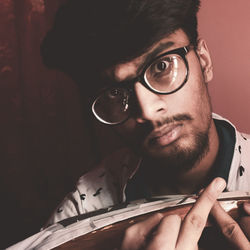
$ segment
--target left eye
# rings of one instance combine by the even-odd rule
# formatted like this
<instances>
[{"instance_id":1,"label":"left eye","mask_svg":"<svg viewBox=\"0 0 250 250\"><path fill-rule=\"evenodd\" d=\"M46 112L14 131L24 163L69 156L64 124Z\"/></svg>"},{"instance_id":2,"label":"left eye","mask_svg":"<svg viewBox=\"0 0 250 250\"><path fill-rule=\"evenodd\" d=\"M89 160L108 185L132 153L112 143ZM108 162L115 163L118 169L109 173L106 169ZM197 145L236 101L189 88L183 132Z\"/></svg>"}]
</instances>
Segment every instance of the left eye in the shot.
<instances>
[{"instance_id":1,"label":"left eye","mask_svg":"<svg viewBox=\"0 0 250 250\"><path fill-rule=\"evenodd\" d=\"M114 88L114 89L109 90L107 93L109 98L116 98L120 96L121 94L121 90L119 89Z\"/></svg>"},{"instance_id":2,"label":"left eye","mask_svg":"<svg viewBox=\"0 0 250 250\"><path fill-rule=\"evenodd\" d=\"M174 59L169 56L167 56L160 59L154 63L149 67L149 71L151 75L158 76L164 74L164 75L169 74L172 68L173 60Z\"/></svg>"}]
</instances>

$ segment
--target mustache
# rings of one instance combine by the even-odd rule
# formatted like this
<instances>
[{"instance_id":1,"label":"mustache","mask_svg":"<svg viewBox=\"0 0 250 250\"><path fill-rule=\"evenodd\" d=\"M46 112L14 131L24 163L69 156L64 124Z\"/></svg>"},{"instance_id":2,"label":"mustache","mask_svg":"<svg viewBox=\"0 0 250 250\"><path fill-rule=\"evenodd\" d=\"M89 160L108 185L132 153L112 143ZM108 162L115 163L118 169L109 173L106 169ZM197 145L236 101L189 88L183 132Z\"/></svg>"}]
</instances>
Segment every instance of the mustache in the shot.
<instances>
[{"instance_id":1,"label":"mustache","mask_svg":"<svg viewBox=\"0 0 250 250\"><path fill-rule=\"evenodd\" d=\"M137 127L136 132L137 138L140 138L139 141L143 140L153 132L159 129L165 125L173 124L173 123L185 121L190 121L194 119L188 114L178 114L171 117L162 117L162 119L157 121L151 122L149 121L142 124L137 124Z\"/></svg>"},{"instance_id":2,"label":"mustache","mask_svg":"<svg viewBox=\"0 0 250 250\"><path fill-rule=\"evenodd\" d=\"M157 128L158 128L164 125L170 124L175 122L186 121L190 121L194 119L188 114L180 114L170 117L163 118L161 121L156 121L156 124L155 124Z\"/></svg>"}]
</instances>

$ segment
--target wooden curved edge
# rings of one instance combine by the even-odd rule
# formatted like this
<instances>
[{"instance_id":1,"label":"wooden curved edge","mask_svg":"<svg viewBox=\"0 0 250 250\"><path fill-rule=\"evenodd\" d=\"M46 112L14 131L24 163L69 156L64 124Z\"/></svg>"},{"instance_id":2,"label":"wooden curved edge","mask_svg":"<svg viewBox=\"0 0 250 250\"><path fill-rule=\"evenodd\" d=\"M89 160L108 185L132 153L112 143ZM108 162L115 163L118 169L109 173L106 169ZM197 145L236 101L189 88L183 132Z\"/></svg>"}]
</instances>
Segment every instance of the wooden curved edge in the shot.
<instances>
[{"instance_id":1,"label":"wooden curved edge","mask_svg":"<svg viewBox=\"0 0 250 250\"><path fill-rule=\"evenodd\" d=\"M61 245L53 249L71 249L76 250L80 249L91 250L106 250L119 249L123 236L125 230L130 226L146 219L150 216L156 212L150 212L152 213L145 214L132 218L113 224L87 234L83 235ZM176 207L172 207L156 211L164 214L164 216L173 214L177 214L183 219L191 208L192 208L193 204L187 204ZM250 199L239 200L234 200L236 203L236 207L226 212L237 221L240 216L242 212L242 208L241 204L246 201ZM208 220L206 226L207 227L213 227L213 222L210 220Z\"/></svg>"}]
</instances>

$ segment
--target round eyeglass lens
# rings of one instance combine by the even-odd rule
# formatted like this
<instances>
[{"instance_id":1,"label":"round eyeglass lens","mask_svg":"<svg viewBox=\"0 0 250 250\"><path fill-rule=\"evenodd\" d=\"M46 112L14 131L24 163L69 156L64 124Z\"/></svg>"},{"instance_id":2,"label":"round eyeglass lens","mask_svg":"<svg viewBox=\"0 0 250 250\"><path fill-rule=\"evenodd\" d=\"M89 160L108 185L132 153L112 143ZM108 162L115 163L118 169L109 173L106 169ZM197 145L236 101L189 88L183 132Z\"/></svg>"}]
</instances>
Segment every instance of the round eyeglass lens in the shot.
<instances>
[{"instance_id":1,"label":"round eyeglass lens","mask_svg":"<svg viewBox=\"0 0 250 250\"><path fill-rule=\"evenodd\" d=\"M145 82L149 85L148 86L157 92L164 93L172 92L180 87L184 82L186 78L187 74L187 68L185 63L183 59L180 55L176 54L169 54L171 55L166 55L159 58L150 65L145 72L144 77Z\"/></svg>"},{"instance_id":2,"label":"round eyeglass lens","mask_svg":"<svg viewBox=\"0 0 250 250\"><path fill-rule=\"evenodd\" d=\"M108 124L115 124L120 123L127 119L129 115L128 102L129 98L129 94L128 90L121 88L113 88L105 91L95 100L92 106L92 110L96 117L102 122Z\"/></svg>"}]
</instances>

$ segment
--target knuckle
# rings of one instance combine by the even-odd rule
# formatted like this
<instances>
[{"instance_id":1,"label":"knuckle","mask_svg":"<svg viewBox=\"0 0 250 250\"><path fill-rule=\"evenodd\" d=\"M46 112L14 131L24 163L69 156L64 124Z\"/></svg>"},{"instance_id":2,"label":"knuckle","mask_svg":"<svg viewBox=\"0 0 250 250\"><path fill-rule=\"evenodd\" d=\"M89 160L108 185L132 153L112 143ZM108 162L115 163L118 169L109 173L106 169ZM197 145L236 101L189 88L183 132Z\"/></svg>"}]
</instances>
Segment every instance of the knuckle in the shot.
<instances>
[{"instance_id":1,"label":"knuckle","mask_svg":"<svg viewBox=\"0 0 250 250\"><path fill-rule=\"evenodd\" d=\"M201 229L205 226L205 222L203 218L200 215L196 214L190 214L187 218L187 222L192 225L193 228L197 230Z\"/></svg>"},{"instance_id":2,"label":"knuckle","mask_svg":"<svg viewBox=\"0 0 250 250\"><path fill-rule=\"evenodd\" d=\"M146 236L144 230L136 224L133 225L126 229L124 234L124 238L128 240L133 239L134 239L135 235L136 235L138 240L145 240L146 238Z\"/></svg>"},{"instance_id":3,"label":"knuckle","mask_svg":"<svg viewBox=\"0 0 250 250\"><path fill-rule=\"evenodd\" d=\"M130 227L125 230L124 237L127 238L132 238L137 232L138 231L136 225L134 225Z\"/></svg>"},{"instance_id":4,"label":"knuckle","mask_svg":"<svg viewBox=\"0 0 250 250\"><path fill-rule=\"evenodd\" d=\"M229 223L223 226L222 231L222 232L224 235L224 236L228 238L232 238L236 233L239 228L238 224L236 222L232 222L230 223Z\"/></svg>"},{"instance_id":5,"label":"knuckle","mask_svg":"<svg viewBox=\"0 0 250 250\"><path fill-rule=\"evenodd\" d=\"M154 216L160 220L163 218L163 214L159 212L155 213Z\"/></svg>"}]
</instances>

